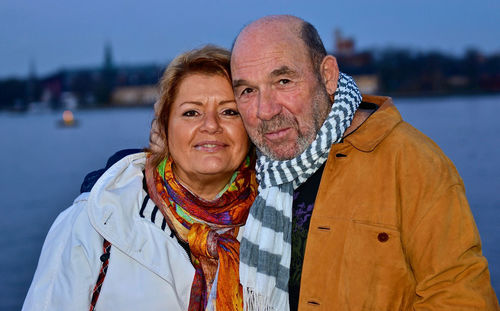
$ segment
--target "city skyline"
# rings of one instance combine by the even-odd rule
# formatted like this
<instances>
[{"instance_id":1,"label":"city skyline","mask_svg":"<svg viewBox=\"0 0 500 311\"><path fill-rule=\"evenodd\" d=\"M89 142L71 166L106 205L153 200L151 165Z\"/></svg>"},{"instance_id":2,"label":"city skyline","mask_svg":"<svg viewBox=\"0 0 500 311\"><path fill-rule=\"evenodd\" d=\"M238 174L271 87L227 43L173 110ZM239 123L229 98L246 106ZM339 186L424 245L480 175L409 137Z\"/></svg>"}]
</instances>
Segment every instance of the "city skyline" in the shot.
<instances>
[{"instance_id":1,"label":"city skyline","mask_svg":"<svg viewBox=\"0 0 500 311\"><path fill-rule=\"evenodd\" d=\"M316 4L277 0L269 4L262 0L247 3L222 0L215 5L200 0L183 3L150 0L141 2L112 0L104 2L90 0L85 2L46 0L29 4L13 0L8 0L0 2L0 18L4 26L0 28L0 79L11 77L25 78L32 67L41 76L63 69L102 65L104 45L108 43L112 46L115 64L163 64L182 51L210 43L229 48L236 35L245 24L260 17L271 14L291 14L304 18L316 26L328 50L333 51L334 29L341 29L344 36L355 39L358 50L393 47L424 51L434 50L454 55L461 55L470 47L487 54L500 53L500 26L500 2L495 0L479 1L474 6L463 0L437 2L426 0L410 3L401 3L395 0L379 1L324 2Z\"/></svg>"}]
</instances>

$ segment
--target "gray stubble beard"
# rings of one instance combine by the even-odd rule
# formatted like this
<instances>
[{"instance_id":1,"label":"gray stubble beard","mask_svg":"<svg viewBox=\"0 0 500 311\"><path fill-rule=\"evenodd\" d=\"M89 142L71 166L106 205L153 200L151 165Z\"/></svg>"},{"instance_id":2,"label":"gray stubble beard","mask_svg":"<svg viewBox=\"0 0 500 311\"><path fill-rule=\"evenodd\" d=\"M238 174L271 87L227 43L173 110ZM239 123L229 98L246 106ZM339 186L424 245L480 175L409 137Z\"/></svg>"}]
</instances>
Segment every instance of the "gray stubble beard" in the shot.
<instances>
[{"instance_id":1,"label":"gray stubble beard","mask_svg":"<svg viewBox=\"0 0 500 311\"><path fill-rule=\"evenodd\" d=\"M312 127L308 127L308 131L305 133L299 129L297 119L293 116L283 115L281 113L275 116L270 120L266 121L260 121L257 130L258 140L253 137L251 137L254 143L261 152L272 159L281 161L293 159L305 151L315 139L317 134L327 117L333 103L323 84L319 83L312 102L313 107L312 114L312 119L314 123ZM283 157L278 154L264 142L264 134L287 126L294 128L298 131L298 135L297 142L294 146L296 150L292 157Z\"/></svg>"}]
</instances>

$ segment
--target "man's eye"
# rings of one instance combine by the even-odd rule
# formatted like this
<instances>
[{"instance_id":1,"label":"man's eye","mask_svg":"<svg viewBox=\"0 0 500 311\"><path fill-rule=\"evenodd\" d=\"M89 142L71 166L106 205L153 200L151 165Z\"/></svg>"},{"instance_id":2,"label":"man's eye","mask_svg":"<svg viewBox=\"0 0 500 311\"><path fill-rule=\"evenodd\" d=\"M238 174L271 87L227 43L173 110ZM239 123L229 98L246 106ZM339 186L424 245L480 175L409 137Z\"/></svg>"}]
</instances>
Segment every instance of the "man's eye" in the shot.
<instances>
[{"instance_id":1,"label":"man's eye","mask_svg":"<svg viewBox=\"0 0 500 311\"><path fill-rule=\"evenodd\" d=\"M245 95L250 93L254 91L250 88L245 88L241 93L241 95Z\"/></svg>"},{"instance_id":2,"label":"man's eye","mask_svg":"<svg viewBox=\"0 0 500 311\"><path fill-rule=\"evenodd\" d=\"M198 113L194 110L187 110L189 111L185 111L182 115L183 116L192 117L197 115Z\"/></svg>"},{"instance_id":3,"label":"man's eye","mask_svg":"<svg viewBox=\"0 0 500 311\"><path fill-rule=\"evenodd\" d=\"M292 81L288 79L280 79L279 82L280 85L284 85L289 83Z\"/></svg>"},{"instance_id":4,"label":"man's eye","mask_svg":"<svg viewBox=\"0 0 500 311\"><path fill-rule=\"evenodd\" d=\"M227 109L222 112L224 115L233 116L238 116L239 114L240 113L236 110L234 109Z\"/></svg>"}]
</instances>

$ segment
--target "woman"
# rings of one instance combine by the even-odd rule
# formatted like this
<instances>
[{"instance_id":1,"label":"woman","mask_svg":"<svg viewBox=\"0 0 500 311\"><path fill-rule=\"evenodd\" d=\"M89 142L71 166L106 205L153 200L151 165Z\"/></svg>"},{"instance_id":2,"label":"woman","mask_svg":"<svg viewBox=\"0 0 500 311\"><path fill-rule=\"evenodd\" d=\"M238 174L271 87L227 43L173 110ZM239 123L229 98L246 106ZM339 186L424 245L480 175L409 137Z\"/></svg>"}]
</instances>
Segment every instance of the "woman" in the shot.
<instances>
[{"instance_id":1,"label":"woman","mask_svg":"<svg viewBox=\"0 0 500 311\"><path fill-rule=\"evenodd\" d=\"M159 152L133 154L122 159L105 172L89 193L80 195L72 206L59 215L49 232L23 310L237 310L242 308L242 295L238 277L239 255L238 229L245 223L249 208L255 197L257 188L248 138L237 110L229 76L229 52L219 48L209 46L180 55L172 61L162 77L157 121L166 147Z\"/></svg>"}]
</instances>

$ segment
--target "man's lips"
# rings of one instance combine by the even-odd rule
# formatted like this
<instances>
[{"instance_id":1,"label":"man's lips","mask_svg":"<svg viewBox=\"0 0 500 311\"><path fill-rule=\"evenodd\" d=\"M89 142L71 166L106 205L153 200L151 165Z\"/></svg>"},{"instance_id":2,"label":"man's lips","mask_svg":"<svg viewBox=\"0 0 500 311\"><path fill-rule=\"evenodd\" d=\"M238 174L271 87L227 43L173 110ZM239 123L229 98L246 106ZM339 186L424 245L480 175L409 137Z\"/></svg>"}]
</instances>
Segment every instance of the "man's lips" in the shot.
<instances>
[{"instance_id":1,"label":"man's lips","mask_svg":"<svg viewBox=\"0 0 500 311\"><path fill-rule=\"evenodd\" d=\"M272 141L280 140L286 137L291 130L291 128L284 128L272 132L268 132L264 134L265 138Z\"/></svg>"},{"instance_id":2,"label":"man's lips","mask_svg":"<svg viewBox=\"0 0 500 311\"><path fill-rule=\"evenodd\" d=\"M203 142L199 142L194 145L194 148L199 151L210 152L216 152L228 146L228 145L222 142L218 141L201 141Z\"/></svg>"}]
</instances>

